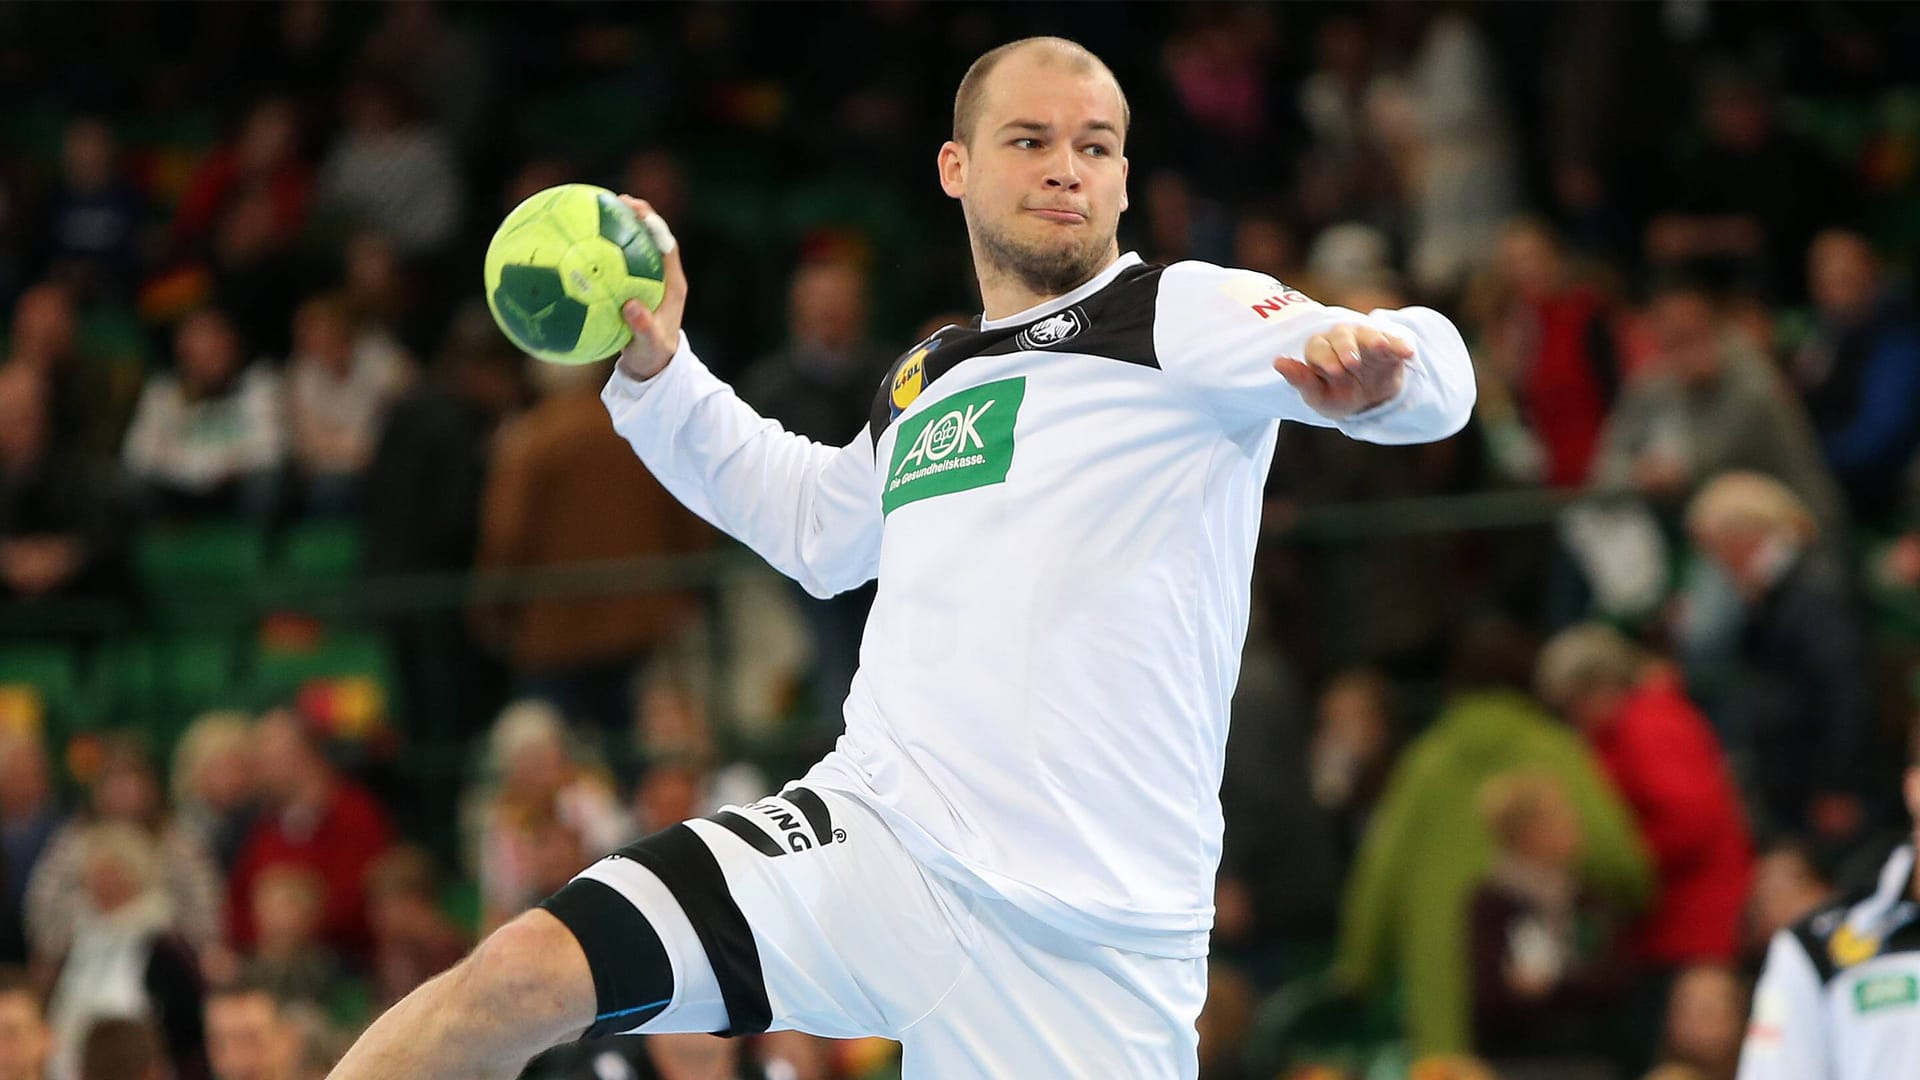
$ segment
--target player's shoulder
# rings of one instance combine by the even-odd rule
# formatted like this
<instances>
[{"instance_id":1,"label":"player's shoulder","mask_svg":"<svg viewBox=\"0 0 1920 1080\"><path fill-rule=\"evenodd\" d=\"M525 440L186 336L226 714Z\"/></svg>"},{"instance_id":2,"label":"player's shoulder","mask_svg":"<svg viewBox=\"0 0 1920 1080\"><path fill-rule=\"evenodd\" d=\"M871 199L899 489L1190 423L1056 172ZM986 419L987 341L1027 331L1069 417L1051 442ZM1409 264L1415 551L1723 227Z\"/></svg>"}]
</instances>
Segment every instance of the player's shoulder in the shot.
<instances>
[{"instance_id":1,"label":"player's shoulder","mask_svg":"<svg viewBox=\"0 0 1920 1080\"><path fill-rule=\"evenodd\" d=\"M1920 914L1909 892L1914 872L1914 847L1904 844L1895 848L1880 868L1877 879L1844 890L1838 897L1819 907L1781 933L1804 951L1822 983L1830 981L1839 973L1877 957L1903 953L1920 964Z\"/></svg>"}]
</instances>

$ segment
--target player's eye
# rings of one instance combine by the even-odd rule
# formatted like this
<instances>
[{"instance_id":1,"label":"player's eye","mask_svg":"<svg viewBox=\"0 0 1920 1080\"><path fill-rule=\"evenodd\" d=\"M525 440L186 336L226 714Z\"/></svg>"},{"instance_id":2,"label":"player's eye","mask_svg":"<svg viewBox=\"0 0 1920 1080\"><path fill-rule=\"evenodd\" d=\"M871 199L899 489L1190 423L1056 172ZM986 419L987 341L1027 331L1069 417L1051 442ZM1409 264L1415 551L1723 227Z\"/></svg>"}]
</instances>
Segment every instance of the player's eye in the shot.
<instances>
[{"instance_id":1,"label":"player's eye","mask_svg":"<svg viewBox=\"0 0 1920 1080\"><path fill-rule=\"evenodd\" d=\"M1021 149L1039 148L1042 145L1038 139L1029 137L1021 137L1012 141L1011 145Z\"/></svg>"},{"instance_id":2,"label":"player's eye","mask_svg":"<svg viewBox=\"0 0 1920 1080\"><path fill-rule=\"evenodd\" d=\"M1112 152L1111 148L1103 144L1089 144L1085 149L1086 152L1094 156L1101 157L1106 157L1111 156Z\"/></svg>"}]
</instances>

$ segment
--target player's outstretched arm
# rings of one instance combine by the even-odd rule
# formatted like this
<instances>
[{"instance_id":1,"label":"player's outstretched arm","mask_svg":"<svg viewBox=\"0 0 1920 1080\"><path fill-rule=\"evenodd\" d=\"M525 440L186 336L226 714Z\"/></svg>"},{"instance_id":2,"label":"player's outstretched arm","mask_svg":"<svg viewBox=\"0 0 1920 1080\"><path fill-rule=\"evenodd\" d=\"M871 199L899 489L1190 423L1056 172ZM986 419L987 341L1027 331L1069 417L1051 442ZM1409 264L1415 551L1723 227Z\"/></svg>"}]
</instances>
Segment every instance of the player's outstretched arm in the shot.
<instances>
[{"instance_id":1,"label":"player's outstretched arm","mask_svg":"<svg viewBox=\"0 0 1920 1080\"><path fill-rule=\"evenodd\" d=\"M877 570L882 515L871 437L864 428L844 447L825 446L786 431L753 410L697 360L680 326L688 287L677 247L665 254L665 292L660 306L650 313L636 301L623 312L634 335L601 395L617 432L629 442L657 479L689 509L746 545L816 596L832 595L871 580ZM644 221L654 212L644 201L627 199Z\"/></svg>"},{"instance_id":2,"label":"player's outstretched arm","mask_svg":"<svg viewBox=\"0 0 1920 1080\"><path fill-rule=\"evenodd\" d=\"M1321 304L1265 275L1198 263L1181 263L1167 268L1162 277L1155 322L1155 346L1161 365L1222 417L1231 421L1283 419L1338 429L1359 440L1393 444L1431 442L1450 436L1466 424L1477 394L1471 362L1460 334L1445 316L1421 306L1363 313Z\"/></svg>"}]
</instances>

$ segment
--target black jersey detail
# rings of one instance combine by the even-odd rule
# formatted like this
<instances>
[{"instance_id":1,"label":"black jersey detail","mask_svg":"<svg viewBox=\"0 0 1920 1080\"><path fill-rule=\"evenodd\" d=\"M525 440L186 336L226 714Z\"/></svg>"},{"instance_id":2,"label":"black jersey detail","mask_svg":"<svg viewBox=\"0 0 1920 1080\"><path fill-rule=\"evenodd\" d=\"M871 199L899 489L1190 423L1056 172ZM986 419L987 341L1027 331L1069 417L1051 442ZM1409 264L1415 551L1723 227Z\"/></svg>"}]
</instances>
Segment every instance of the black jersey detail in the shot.
<instances>
[{"instance_id":1,"label":"black jersey detail","mask_svg":"<svg viewBox=\"0 0 1920 1080\"><path fill-rule=\"evenodd\" d=\"M690 922L708 958L728 1014L729 1028L716 1034L729 1037L763 1033L771 1025L772 1012L759 955L750 926L730 892L719 863L704 841L684 824L678 824L619 850L614 856L632 859L656 875L670 892Z\"/></svg>"},{"instance_id":2,"label":"black jersey detail","mask_svg":"<svg viewBox=\"0 0 1920 1080\"><path fill-rule=\"evenodd\" d=\"M1019 324L981 331L977 317L968 327L949 326L906 352L891 365L877 392L870 418L870 431L876 450L886 428L940 377L972 357L1002 355L1023 351L1055 351L1100 357L1120 362L1158 368L1153 332L1162 265L1133 265L1121 271L1105 287L1068 308Z\"/></svg>"},{"instance_id":3,"label":"black jersey detail","mask_svg":"<svg viewBox=\"0 0 1920 1080\"><path fill-rule=\"evenodd\" d=\"M830 812L824 801L814 792L808 788L796 786L782 792L781 796L799 809L811 826L818 844L824 846L834 842L834 831Z\"/></svg>"},{"instance_id":4,"label":"black jersey detail","mask_svg":"<svg viewBox=\"0 0 1920 1080\"><path fill-rule=\"evenodd\" d=\"M624 896L607 884L591 878L576 878L538 905L556 917L574 935L587 959L596 992L596 1017L581 1038L595 1038L630 1031L653 1019L670 1005L675 993L673 968L659 934L646 917Z\"/></svg>"}]
</instances>

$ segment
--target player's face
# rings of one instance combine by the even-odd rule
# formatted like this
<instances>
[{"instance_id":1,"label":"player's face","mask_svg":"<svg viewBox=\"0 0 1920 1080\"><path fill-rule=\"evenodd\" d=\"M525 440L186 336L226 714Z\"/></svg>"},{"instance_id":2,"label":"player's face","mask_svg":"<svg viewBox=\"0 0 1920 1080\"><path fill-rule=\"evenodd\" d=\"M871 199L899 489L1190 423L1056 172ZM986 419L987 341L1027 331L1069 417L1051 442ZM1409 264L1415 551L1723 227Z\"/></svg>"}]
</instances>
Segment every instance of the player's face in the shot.
<instances>
[{"instance_id":1,"label":"player's face","mask_svg":"<svg viewBox=\"0 0 1920 1080\"><path fill-rule=\"evenodd\" d=\"M990 74L969 146L949 141L941 151L942 184L948 194L961 200L977 254L997 270L1011 274L1036 293L1055 296L1085 282L1116 256L1117 219L1127 205L1122 110L1118 89L1109 77L1096 71L1081 72L1036 52L1009 56Z\"/></svg>"}]
</instances>

